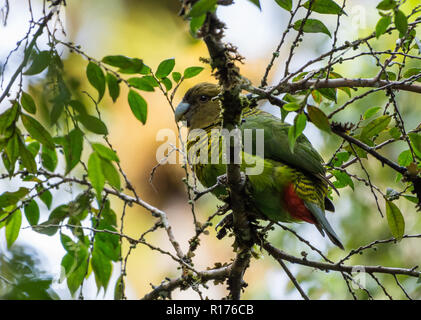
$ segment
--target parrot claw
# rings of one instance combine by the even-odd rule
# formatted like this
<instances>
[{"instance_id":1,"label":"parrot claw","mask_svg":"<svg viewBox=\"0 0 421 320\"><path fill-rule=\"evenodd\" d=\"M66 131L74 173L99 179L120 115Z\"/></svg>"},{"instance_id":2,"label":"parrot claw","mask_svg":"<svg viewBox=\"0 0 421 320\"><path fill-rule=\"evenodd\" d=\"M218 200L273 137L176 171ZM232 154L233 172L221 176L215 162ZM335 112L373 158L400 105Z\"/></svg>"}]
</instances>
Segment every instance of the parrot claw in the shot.
<instances>
[{"instance_id":1,"label":"parrot claw","mask_svg":"<svg viewBox=\"0 0 421 320\"><path fill-rule=\"evenodd\" d=\"M217 236L217 238L220 240L225 237L225 236L227 233L227 229L231 229L232 227L233 221L233 217L232 213L231 213L227 215L215 226L215 230L218 230L218 228L222 228L218 231Z\"/></svg>"}]
</instances>

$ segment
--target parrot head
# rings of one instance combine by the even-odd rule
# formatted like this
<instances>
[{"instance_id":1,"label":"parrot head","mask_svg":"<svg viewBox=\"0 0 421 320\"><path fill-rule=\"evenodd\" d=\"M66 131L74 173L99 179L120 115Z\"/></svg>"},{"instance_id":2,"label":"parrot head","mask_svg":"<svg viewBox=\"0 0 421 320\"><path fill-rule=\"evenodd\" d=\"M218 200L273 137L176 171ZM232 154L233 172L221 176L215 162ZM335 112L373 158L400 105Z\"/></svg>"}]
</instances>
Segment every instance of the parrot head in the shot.
<instances>
[{"instance_id":1,"label":"parrot head","mask_svg":"<svg viewBox=\"0 0 421 320\"><path fill-rule=\"evenodd\" d=\"M175 110L175 121L185 121L189 129L204 128L214 123L219 118L221 109L220 102L216 97L220 94L220 88L218 85L209 83L199 83L188 90L180 103Z\"/></svg>"}]
</instances>

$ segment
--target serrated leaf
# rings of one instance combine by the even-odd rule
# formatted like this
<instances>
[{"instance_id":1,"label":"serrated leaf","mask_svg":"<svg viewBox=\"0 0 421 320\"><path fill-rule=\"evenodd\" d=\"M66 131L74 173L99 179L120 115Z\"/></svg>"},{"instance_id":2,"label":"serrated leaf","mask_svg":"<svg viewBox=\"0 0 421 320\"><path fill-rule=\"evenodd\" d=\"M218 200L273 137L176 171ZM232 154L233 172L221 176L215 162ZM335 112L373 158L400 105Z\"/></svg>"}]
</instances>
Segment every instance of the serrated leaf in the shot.
<instances>
[{"instance_id":1,"label":"serrated leaf","mask_svg":"<svg viewBox=\"0 0 421 320\"><path fill-rule=\"evenodd\" d=\"M21 100L21 104L24 110L32 114L35 114L36 112L36 106L34 101L32 97L27 93L23 91L22 90Z\"/></svg>"},{"instance_id":2,"label":"serrated leaf","mask_svg":"<svg viewBox=\"0 0 421 320\"><path fill-rule=\"evenodd\" d=\"M375 119L370 122L362 129L361 136L362 141L364 141L371 138L386 129L389 124L391 120L391 116L387 115L383 115Z\"/></svg>"},{"instance_id":3,"label":"serrated leaf","mask_svg":"<svg viewBox=\"0 0 421 320\"><path fill-rule=\"evenodd\" d=\"M375 29L376 31L376 38L378 38L385 33L392 21L392 20L391 16L383 16L378 22Z\"/></svg>"},{"instance_id":4,"label":"serrated leaf","mask_svg":"<svg viewBox=\"0 0 421 320\"><path fill-rule=\"evenodd\" d=\"M188 79L194 77L203 71L204 69L203 67L193 66L194 67L189 67L184 70L184 76L183 74L184 79ZM178 82L177 80L176 82Z\"/></svg>"},{"instance_id":5,"label":"serrated leaf","mask_svg":"<svg viewBox=\"0 0 421 320\"><path fill-rule=\"evenodd\" d=\"M47 147L43 146L41 156L42 163L45 169L46 169L52 172L56 169L58 162L57 154L55 149L51 149Z\"/></svg>"},{"instance_id":6,"label":"serrated leaf","mask_svg":"<svg viewBox=\"0 0 421 320\"><path fill-rule=\"evenodd\" d=\"M315 126L324 131L330 133L331 129L330 124L328 118L322 110L316 107L309 105L307 106L308 114L308 115L311 121Z\"/></svg>"},{"instance_id":7,"label":"serrated leaf","mask_svg":"<svg viewBox=\"0 0 421 320\"><path fill-rule=\"evenodd\" d=\"M165 60L160 63L155 74L156 77L160 79L167 77L173 70L175 65L175 60L174 58L170 58Z\"/></svg>"},{"instance_id":8,"label":"serrated leaf","mask_svg":"<svg viewBox=\"0 0 421 320\"><path fill-rule=\"evenodd\" d=\"M331 37L331 34L327 27L320 21L316 19L307 19L305 22L303 28L302 26L302 31L306 33L323 33ZM303 19L299 20L294 23L294 29L298 31L300 29L303 22Z\"/></svg>"},{"instance_id":9,"label":"serrated leaf","mask_svg":"<svg viewBox=\"0 0 421 320\"><path fill-rule=\"evenodd\" d=\"M150 83L150 82L143 77L142 78L136 77L137 78L132 78L128 79L128 83L131 84L129 85L140 90L151 92L155 91L154 90L154 88Z\"/></svg>"},{"instance_id":10,"label":"serrated leaf","mask_svg":"<svg viewBox=\"0 0 421 320\"><path fill-rule=\"evenodd\" d=\"M101 161L102 171L106 181L113 187L118 190L120 190L121 186L120 176L118 172L112 163L107 159L102 158Z\"/></svg>"},{"instance_id":11,"label":"serrated leaf","mask_svg":"<svg viewBox=\"0 0 421 320\"><path fill-rule=\"evenodd\" d=\"M214 9L216 5L218 0L198 0L192 7L189 13L188 12L188 17L197 17L201 16Z\"/></svg>"},{"instance_id":12,"label":"serrated leaf","mask_svg":"<svg viewBox=\"0 0 421 320\"><path fill-rule=\"evenodd\" d=\"M339 5L332 0L309 0L302 6L307 9L309 8L311 3L311 10L318 13L325 14L333 14L338 15L344 13L345 15L345 13Z\"/></svg>"},{"instance_id":13,"label":"serrated leaf","mask_svg":"<svg viewBox=\"0 0 421 320\"><path fill-rule=\"evenodd\" d=\"M31 137L35 139L47 147L51 149L55 149L55 145L51 135L50 134L38 121L28 115L22 114L21 117L23 125L31 136Z\"/></svg>"},{"instance_id":14,"label":"serrated leaf","mask_svg":"<svg viewBox=\"0 0 421 320\"><path fill-rule=\"evenodd\" d=\"M406 16L401 10L397 10L396 12L395 10L395 15L394 20L396 27L400 33L401 36L405 35L408 29L408 21Z\"/></svg>"},{"instance_id":15,"label":"serrated leaf","mask_svg":"<svg viewBox=\"0 0 421 320\"><path fill-rule=\"evenodd\" d=\"M88 80L93 87L98 91L98 102L101 101L102 97L104 96L106 84L106 80L103 72L101 68L96 64L92 62L89 62L86 71L86 73Z\"/></svg>"},{"instance_id":16,"label":"serrated leaf","mask_svg":"<svg viewBox=\"0 0 421 320\"><path fill-rule=\"evenodd\" d=\"M40 213L39 207L37 203L33 198L29 203L25 205L24 210L24 211L26 218L30 225L34 225L38 224Z\"/></svg>"},{"instance_id":17,"label":"serrated leaf","mask_svg":"<svg viewBox=\"0 0 421 320\"><path fill-rule=\"evenodd\" d=\"M98 198L101 198L101 193L103 189L105 182L105 178L102 169L101 164L101 160L99 156L96 152L93 152L90 156L88 162L88 177L93 187L97 193Z\"/></svg>"},{"instance_id":18,"label":"serrated leaf","mask_svg":"<svg viewBox=\"0 0 421 320\"><path fill-rule=\"evenodd\" d=\"M34 56L31 66L22 74L27 75L35 75L40 73L46 69L50 63L51 57L50 51L41 51Z\"/></svg>"},{"instance_id":19,"label":"serrated leaf","mask_svg":"<svg viewBox=\"0 0 421 320\"><path fill-rule=\"evenodd\" d=\"M20 210L17 210L7 219L6 226L5 236L6 235L7 248L10 249L11 247L18 237L20 230L22 219L22 215Z\"/></svg>"},{"instance_id":20,"label":"serrated leaf","mask_svg":"<svg viewBox=\"0 0 421 320\"><path fill-rule=\"evenodd\" d=\"M147 117L147 103L143 97L133 90L130 90L128 96L128 102L131 109L136 118L144 124L146 123Z\"/></svg>"},{"instance_id":21,"label":"serrated leaf","mask_svg":"<svg viewBox=\"0 0 421 320\"><path fill-rule=\"evenodd\" d=\"M389 227L392 234L397 240L401 240L404 234L405 230L405 223L404 218L400 210L393 202L386 200L386 215Z\"/></svg>"},{"instance_id":22,"label":"serrated leaf","mask_svg":"<svg viewBox=\"0 0 421 320\"><path fill-rule=\"evenodd\" d=\"M108 134L108 130L106 126L103 121L98 118L95 117L87 114L81 114L76 117L76 119L82 123L85 128L94 133L102 135L106 135Z\"/></svg>"},{"instance_id":23,"label":"serrated leaf","mask_svg":"<svg viewBox=\"0 0 421 320\"><path fill-rule=\"evenodd\" d=\"M92 146L92 147L98 154L100 156L105 159L107 159L113 161L119 162L119 159L117 155L114 151L107 147L101 144L97 143L93 143Z\"/></svg>"},{"instance_id":24,"label":"serrated leaf","mask_svg":"<svg viewBox=\"0 0 421 320\"><path fill-rule=\"evenodd\" d=\"M106 78L106 80L108 87L109 94L113 102L115 102L119 96L120 92L120 88L118 79L113 75L109 73L107 73Z\"/></svg>"},{"instance_id":25,"label":"serrated leaf","mask_svg":"<svg viewBox=\"0 0 421 320\"><path fill-rule=\"evenodd\" d=\"M292 0L275 0L278 5L282 8L288 11L291 11L292 9Z\"/></svg>"},{"instance_id":26,"label":"serrated leaf","mask_svg":"<svg viewBox=\"0 0 421 320\"><path fill-rule=\"evenodd\" d=\"M409 78L416 75L420 75L421 73L421 68L412 68L408 70L404 73L404 78ZM421 82L421 78L419 78L415 81L420 82Z\"/></svg>"}]
</instances>

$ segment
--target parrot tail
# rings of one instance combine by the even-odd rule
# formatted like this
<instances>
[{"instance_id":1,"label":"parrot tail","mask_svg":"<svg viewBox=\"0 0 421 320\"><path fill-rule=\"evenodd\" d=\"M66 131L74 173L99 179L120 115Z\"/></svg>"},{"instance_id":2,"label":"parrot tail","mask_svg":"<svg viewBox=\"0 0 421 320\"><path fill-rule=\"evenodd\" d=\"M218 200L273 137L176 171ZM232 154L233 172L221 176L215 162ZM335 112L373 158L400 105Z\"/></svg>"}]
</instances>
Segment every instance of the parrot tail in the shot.
<instances>
[{"instance_id":1,"label":"parrot tail","mask_svg":"<svg viewBox=\"0 0 421 320\"><path fill-rule=\"evenodd\" d=\"M315 224L318 229L323 236L325 231L327 235L330 240L337 246L343 250L344 250L344 247L336 234L326 218L324 213L322 209L316 204L307 201L303 201L306 207L313 215L316 220Z\"/></svg>"}]
</instances>

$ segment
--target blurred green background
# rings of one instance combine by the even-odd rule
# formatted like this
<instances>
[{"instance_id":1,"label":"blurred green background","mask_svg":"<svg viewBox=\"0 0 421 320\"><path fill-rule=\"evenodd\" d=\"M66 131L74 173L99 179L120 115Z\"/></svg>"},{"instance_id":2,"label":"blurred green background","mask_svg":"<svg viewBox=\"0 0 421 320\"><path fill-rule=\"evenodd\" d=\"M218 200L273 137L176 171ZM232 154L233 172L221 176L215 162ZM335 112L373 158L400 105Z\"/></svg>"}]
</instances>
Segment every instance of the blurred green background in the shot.
<instances>
[{"instance_id":1,"label":"blurred green background","mask_svg":"<svg viewBox=\"0 0 421 320\"><path fill-rule=\"evenodd\" d=\"M62 38L80 45L83 51L99 60L106 55L121 54L142 59L154 69L163 59L174 57L176 61L175 71L181 71L190 66L201 65L207 68L199 76L184 82L175 98L177 103L188 88L199 81L215 81L211 76L211 69L199 61L199 57L208 57L205 44L189 35L188 23L178 16L179 1L175 0L89 0L73 0L68 2L61 20L67 33ZM176 129L172 112L163 95L157 92L143 94L149 105L148 123L144 127L133 116L125 99L119 99L114 105L108 97L100 105L109 128L111 141L118 152L122 166L142 198L167 212L176 237L185 249L194 233L192 218L182 182L183 172L179 165L164 165L157 170L152 185L148 181L151 170L156 164L155 151L162 142L156 141L156 133L163 128ZM0 280L0 298L70 298L65 286L60 281L60 260L64 253L58 240L39 235L27 229L21 233L15 250L6 252L2 233L0 244L0 275L10 281ZM242 74L258 85L272 54L287 23L288 14L277 6L274 1L262 1L262 12L247 0L237 0L235 5L218 9L221 19L227 23L226 36L246 58L245 64L240 66ZM328 216L348 251L376 240L391 237L386 218L381 218L369 187L355 180L355 191L348 187L341 190L341 196L334 195L336 212ZM173 261L140 245L130 256L128 265L127 292L128 298L137 299L151 290L149 283L158 284L166 277L176 277L180 274ZM260 259L253 259L245 277L248 286L243 297L247 299L295 299L300 297L278 264L269 257L265 256ZM410 268L420 263L421 252L420 239L405 239L398 243L378 246L352 258L348 263ZM317 271L310 268L288 265L312 299L352 299L340 274ZM348 16L343 18L338 42L350 41L371 33L379 17L375 7L379 1L353 1L347 7ZM202 269L233 258L232 238L217 240L212 227L208 236L204 236L194 259L197 268ZM26 3L12 3L8 25L0 28L0 63L4 60L19 38L23 36L29 16ZM292 70L330 48L331 42L324 34L306 35L292 62ZM83 75L88 61L62 48L66 77L73 87L94 92ZM396 174L371 158L363 161L371 176L372 182L384 192L389 187L400 191L404 184L395 182ZM298 224L291 227L326 253L330 259L337 260L347 254L332 246L312 225ZM136 238L155 223L149 213L138 208L127 208L124 232ZM278 228L270 233L274 245L295 256L306 250L309 259L320 259L291 234ZM358 101L337 116L337 120L356 122L364 111L373 106L383 107L387 100L382 92ZM335 71L347 77L370 77L378 73L373 58L366 57L340 65ZM416 94L400 92L397 97L407 130L413 129L421 120ZM341 142L337 137L326 135L310 124L305 133L327 161ZM407 235L421 232L421 219L412 202L400 199L397 203L405 217ZM288 54L292 37L288 37L270 77L270 82L275 84L283 73L283 63ZM197 211L201 221L214 212L217 202L209 195L198 201ZM405 298L392 276L377 276L395 298ZM421 285L414 279L398 277L413 298L421 298ZM92 278L84 288L84 298L112 298L112 292L97 294ZM382 149L381 153L395 161L405 146L404 142L399 142ZM150 235L149 240L156 245L171 250L164 232L160 231ZM204 292L210 298L223 298L226 294L225 286L210 285ZM395 33L375 42L375 49L390 49L398 38ZM368 276L365 283L374 298L385 299L382 289ZM176 290L172 298L199 299L194 290L182 291ZM26 85L41 96L43 79L39 78ZM330 29L334 28L337 17L321 16ZM55 198L55 205L60 204L60 197L71 197L71 190L67 190ZM406 1L404 8L408 12L420 1ZM357 162L349 171L364 176ZM11 73L19 59L13 58L6 72ZM280 111L266 104L262 106L278 115ZM113 205L117 213L121 212L121 204L116 201ZM348 96L339 93L339 103L345 102ZM362 290L355 290L360 298L368 298ZM119 268L116 264L112 282L118 277ZM331 112L334 106L326 105L324 111ZM1 189L8 189L10 182L4 182ZM380 198L381 208L385 214L384 200ZM39 9L41 1L33 1L34 6Z\"/></svg>"}]
</instances>

